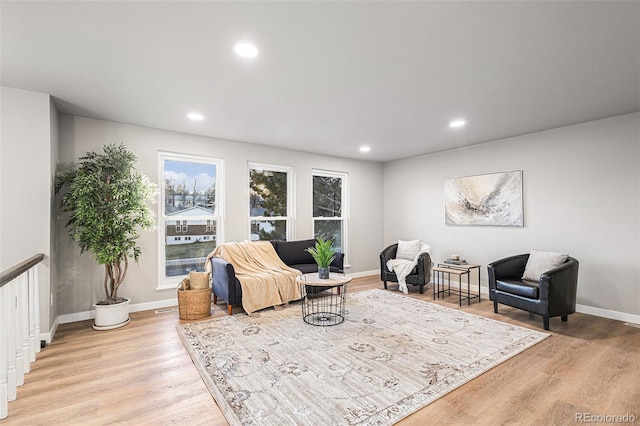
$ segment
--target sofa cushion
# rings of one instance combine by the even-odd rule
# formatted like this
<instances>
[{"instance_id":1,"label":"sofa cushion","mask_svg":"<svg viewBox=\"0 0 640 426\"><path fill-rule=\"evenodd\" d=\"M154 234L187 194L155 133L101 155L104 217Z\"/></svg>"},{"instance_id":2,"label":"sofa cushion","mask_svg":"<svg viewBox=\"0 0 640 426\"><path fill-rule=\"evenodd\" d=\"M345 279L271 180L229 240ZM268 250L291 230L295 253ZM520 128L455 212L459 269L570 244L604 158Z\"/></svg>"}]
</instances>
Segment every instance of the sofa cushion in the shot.
<instances>
[{"instance_id":1,"label":"sofa cushion","mask_svg":"<svg viewBox=\"0 0 640 426\"><path fill-rule=\"evenodd\" d=\"M546 272L559 266L567 261L568 255L554 252L550 252L540 251L532 249L530 255L526 264L522 279L525 280L539 281L541 275Z\"/></svg>"},{"instance_id":2,"label":"sofa cushion","mask_svg":"<svg viewBox=\"0 0 640 426\"><path fill-rule=\"evenodd\" d=\"M303 274L310 273L318 272L318 268L316 263L311 263L313 264L299 264L287 265L292 268L300 270Z\"/></svg>"},{"instance_id":3,"label":"sofa cushion","mask_svg":"<svg viewBox=\"0 0 640 426\"><path fill-rule=\"evenodd\" d=\"M275 246L276 252L282 261L289 266L299 264L316 264L316 263L312 255L305 250L315 246L316 240L314 239L307 239L309 240L287 241L276 241Z\"/></svg>"},{"instance_id":4,"label":"sofa cushion","mask_svg":"<svg viewBox=\"0 0 640 426\"><path fill-rule=\"evenodd\" d=\"M303 274L308 273L316 273L318 272L318 268L316 263L312 263L314 264L299 264L287 265L292 268L300 270ZM342 272L339 267L334 266L330 266L330 272L335 273L340 273Z\"/></svg>"},{"instance_id":5,"label":"sofa cushion","mask_svg":"<svg viewBox=\"0 0 640 426\"><path fill-rule=\"evenodd\" d=\"M539 299L539 285L537 281L521 280L496 280L496 289L503 292L521 296L533 299Z\"/></svg>"}]
</instances>

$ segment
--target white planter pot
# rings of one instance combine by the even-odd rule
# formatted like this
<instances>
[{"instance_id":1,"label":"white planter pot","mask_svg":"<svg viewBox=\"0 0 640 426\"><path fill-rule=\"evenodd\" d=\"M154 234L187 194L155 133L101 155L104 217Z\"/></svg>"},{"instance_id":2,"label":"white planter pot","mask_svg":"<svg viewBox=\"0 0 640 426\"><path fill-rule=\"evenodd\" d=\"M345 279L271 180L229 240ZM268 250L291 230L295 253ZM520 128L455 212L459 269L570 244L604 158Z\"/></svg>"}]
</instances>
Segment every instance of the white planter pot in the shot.
<instances>
[{"instance_id":1,"label":"white planter pot","mask_svg":"<svg viewBox=\"0 0 640 426\"><path fill-rule=\"evenodd\" d=\"M95 312L95 318L93 328L97 330L108 330L121 327L128 324L130 322L129 315L129 307L130 299L127 299L125 302L111 305L102 305L94 304Z\"/></svg>"}]
</instances>

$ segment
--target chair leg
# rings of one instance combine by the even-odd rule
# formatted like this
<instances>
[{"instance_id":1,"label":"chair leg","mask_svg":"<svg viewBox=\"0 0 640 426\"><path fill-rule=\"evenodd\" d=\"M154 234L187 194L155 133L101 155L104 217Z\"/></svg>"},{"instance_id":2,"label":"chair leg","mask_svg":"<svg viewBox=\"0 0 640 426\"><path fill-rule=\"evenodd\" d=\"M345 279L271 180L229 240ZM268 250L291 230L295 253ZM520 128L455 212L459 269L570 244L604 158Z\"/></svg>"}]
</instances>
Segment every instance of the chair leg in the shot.
<instances>
[{"instance_id":1,"label":"chair leg","mask_svg":"<svg viewBox=\"0 0 640 426\"><path fill-rule=\"evenodd\" d=\"M387 280L383 281L384 287L384 289L387 289L387 281L385 281Z\"/></svg>"},{"instance_id":2,"label":"chair leg","mask_svg":"<svg viewBox=\"0 0 640 426\"><path fill-rule=\"evenodd\" d=\"M562 317L561 315L561 319L563 322L567 322L568 320L568 315L563 315Z\"/></svg>"},{"instance_id":3,"label":"chair leg","mask_svg":"<svg viewBox=\"0 0 640 426\"><path fill-rule=\"evenodd\" d=\"M545 330L549 330L549 317L547 316L543 316L543 325Z\"/></svg>"},{"instance_id":4,"label":"chair leg","mask_svg":"<svg viewBox=\"0 0 640 426\"><path fill-rule=\"evenodd\" d=\"M419 292L420 294L424 294L424 284L420 284L422 285L419 285Z\"/></svg>"},{"instance_id":5,"label":"chair leg","mask_svg":"<svg viewBox=\"0 0 640 426\"><path fill-rule=\"evenodd\" d=\"M498 303L495 299L493 302L494 309L494 313L498 313Z\"/></svg>"},{"instance_id":6,"label":"chair leg","mask_svg":"<svg viewBox=\"0 0 640 426\"><path fill-rule=\"evenodd\" d=\"M213 303L216 304L217 304L217 296L214 292L213 297Z\"/></svg>"},{"instance_id":7,"label":"chair leg","mask_svg":"<svg viewBox=\"0 0 640 426\"><path fill-rule=\"evenodd\" d=\"M230 304L228 304L228 315L232 315L232 305Z\"/></svg>"}]
</instances>

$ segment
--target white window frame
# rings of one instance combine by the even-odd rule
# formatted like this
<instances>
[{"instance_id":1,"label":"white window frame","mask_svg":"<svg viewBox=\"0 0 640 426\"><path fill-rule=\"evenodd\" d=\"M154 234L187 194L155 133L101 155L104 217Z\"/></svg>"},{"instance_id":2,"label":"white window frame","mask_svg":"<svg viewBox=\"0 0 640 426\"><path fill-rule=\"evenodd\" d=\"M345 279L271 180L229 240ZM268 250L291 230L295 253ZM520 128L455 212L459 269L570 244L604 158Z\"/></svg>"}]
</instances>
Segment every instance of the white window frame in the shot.
<instances>
[{"instance_id":1,"label":"white window frame","mask_svg":"<svg viewBox=\"0 0 640 426\"><path fill-rule=\"evenodd\" d=\"M199 155L195 155L163 151L159 151L158 160L159 191L158 210L158 275L158 285L155 291L170 290L175 290L182 277L165 277L165 258L166 230L165 222L168 220L176 220L176 231L179 227L181 232L187 232L188 225L182 225L183 217L177 216L168 216L164 215L165 192L164 189L164 161L169 160L185 162L211 164L216 166L216 182L215 203L216 207L214 216L189 216L187 220L211 220L216 222L216 245L222 244L224 240L223 234L224 226L224 163L223 159Z\"/></svg>"},{"instance_id":2,"label":"white window frame","mask_svg":"<svg viewBox=\"0 0 640 426\"><path fill-rule=\"evenodd\" d=\"M344 268L350 267L349 262L349 228L350 208L348 176L348 172L342 172L316 169L312 169L311 188L311 211L313 216L313 178L317 176L333 177L342 179L341 194L341 216L324 217L320 216L318 217L312 216L312 225L311 234L315 239L315 224L316 220L331 220L342 221L342 250L344 254Z\"/></svg>"},{"instance_id":3,"label":"white window frame","mask_svg":"<svg viewBox=\"0 0 640 426\"><path fill-rule=\"evenodd\" d=\"M261 170L266 170L276 172L283 172L287 173L287 216L275 216L271 217L259 216L251 216L250 197L247 201L247 210L248 214L247 229L248 239L251 239L251 221L261 221L286 220L286 239L291 240L295 239L294 231L295 213L295 169L291 166L285 166L262 163L248 161L247 169L247 187L249 198L251 194L250 189L250 170L254 169Z\"/></svg>"}]
</instances>

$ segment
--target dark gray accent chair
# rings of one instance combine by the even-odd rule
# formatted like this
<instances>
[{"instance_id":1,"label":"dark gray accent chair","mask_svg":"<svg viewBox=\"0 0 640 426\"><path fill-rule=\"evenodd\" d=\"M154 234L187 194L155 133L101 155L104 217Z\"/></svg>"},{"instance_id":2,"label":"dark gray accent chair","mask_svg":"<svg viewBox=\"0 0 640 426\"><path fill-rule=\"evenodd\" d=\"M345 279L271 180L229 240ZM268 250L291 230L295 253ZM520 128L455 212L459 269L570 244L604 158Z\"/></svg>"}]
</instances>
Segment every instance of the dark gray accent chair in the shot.
<instances>
[{"instance_id":1,"label":"dark gray accent chair","mask_svg":"<svg viewBox=\"0 0 640 426\"><path fill-rule=\"evenodd\" d=\"M422 253L419 257L416 266L406 278L406 283L419 287L420 294L424 294L424 288L431 280L431 272L432 262L429 253ZM396 274L387 268L387 262L396 257L398 246L397 242L384 249L380 254L380 261L381 279L384 284L384 288L387 289L387 281L398 282Z\"/></svg>"},{"instance_id":2,"label":"dark gray accent chair","mask_svg":"<svg viewBox=\"0 0 640 426\"><path fill-rule=\"evenodd\" d=\"M498 304L500 303L524 310L542 316L544 329L549 331L549 318L559 316L566 322L569 314L575 313L579 262L574 258L568 257L565 263L542 274L539 281L522 280L522 277L530 254L523 254L511 256L488 264L489 295L494 305L494 312L498 314Z\"/></svg>"}]
</instances>

